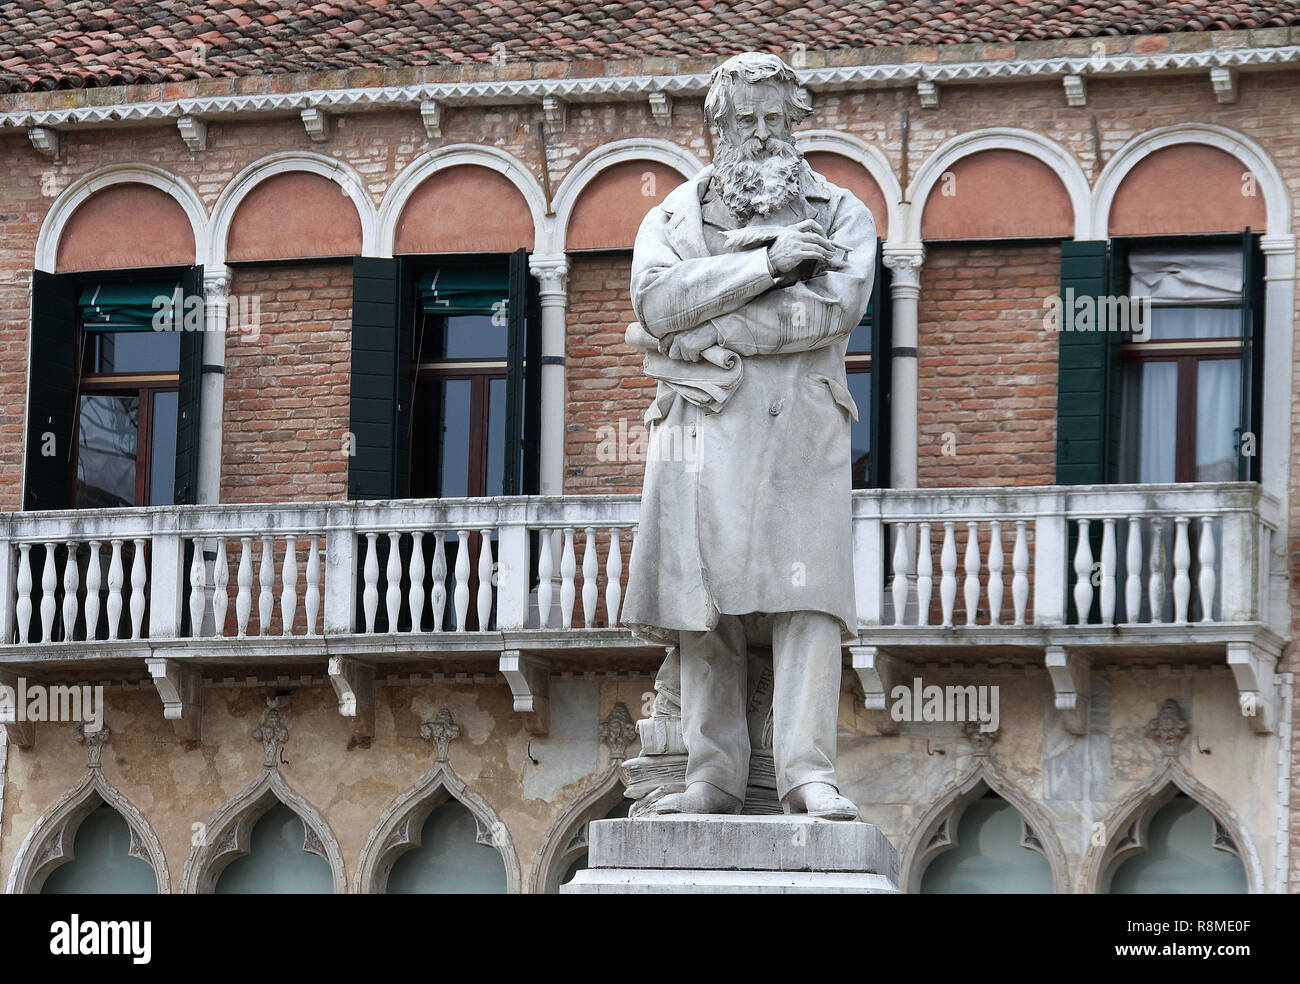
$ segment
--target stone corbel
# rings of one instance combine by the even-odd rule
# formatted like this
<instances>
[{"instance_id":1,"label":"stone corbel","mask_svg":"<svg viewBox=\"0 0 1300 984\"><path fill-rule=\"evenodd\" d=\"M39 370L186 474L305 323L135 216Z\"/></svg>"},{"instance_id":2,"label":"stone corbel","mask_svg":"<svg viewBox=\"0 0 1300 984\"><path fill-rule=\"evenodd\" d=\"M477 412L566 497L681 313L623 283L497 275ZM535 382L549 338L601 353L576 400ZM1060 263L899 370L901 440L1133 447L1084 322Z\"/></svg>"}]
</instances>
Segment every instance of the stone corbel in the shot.
<instances>
[{"instance_id":1,"label":"stone corbel","mask_svg":"<svg viewBox=\"0 0 1300 984\"><path fill-rule=\"evenodd\" d=\"M567 115L567 103L555 95L545 95L542 104L544 117L547 125L552 131L559 132L565 130Z\"/></svg>"},{"instance_id":2,"label":"stone corbel","mask_svg":"<svg viewBox=\"0 0 1300 984\"><path fill-rule=\"evenodd\" d=\"M1090 682L1090 663L1087 658L1076 653L1068 653L1063 646L1048 646L1046 652L1046 665L1055 693L1055 707L1061 712L1064 729L1072 735L1081 736L1088 734L1088 723L1091 687Z\"/></svg>"},{"instance_id":3,"label":"stone corbel","mask_svg":"<svg viewBox=\"0 0 1300 984\"><path fill-rule=\"evenodd\" d=\"M329 139L329 115L317 107L308 107L301 110L301 118L308 134L313 142L323 142Z\"/></svg>"},{"instance_id":4,"label":"stone corbel","mask_svg":"<svg viewBox=\"0 0 1300 984\"><path fill-rule=\"evenodd\" d=\"M1085 80L1082 76L1075 74L1068 74L1063 77L1063 84L1068 105L1072 107L1082 107L1086 105L1087 101Z\"/></svg>"},{"instance_id":5,"label":"stone corbel","mask_svg":"<svg viewBox=\"0 0 1300 984\"><path fill-rule=\"evenodd\" d=\"M5 730L8 744L28 750L34 746L35 728L33 721L19 720L19 683L18 676L8 671L0 670L0 684L5 690L0 692L0 724Z\"/></svg>"},{"instance_id":6,"label":"stone corbel","mask_svg":"<svg viewBox=\"0 0 1300 984\"><path fill-rule=\"evenodd\" d=\"M922 79L917 82L917 92L923 109L938 109L940 100L939 87L933 81Z\"/></svg>"},{"instance_id":7,"label":"stone corbel","mask_svg":"<svg viewBox=\"0 0 1300 984\"><path fill-rule=\"evenodd\" d=\"M1275 678L1276 657L1250 642L1228 642L1227 647L1228 664L1234 675L1239 692L1239 705L1243 716L1253 731L1260 735L1273 734L1277 718Z\"/></svg>"},{"instance_id":8,"label":"stone corbel","mask_svg":"<svg viewBox=\"0 0 1300 984\"><path fill-rule=\"evenodd\" d=\"M499 663L499 670L509 683L514 699L513 710L524 715L525 728L533 735L546 735L549 731L549 696L550 668L543 660L522 654L519 650L502 651Z\"/></svg>"},{"instance_id":9,"label":"stone corbel","mask_svg":"<svg viewBox=\"0 0 1300 984\"><path fill-rule=\"evenodd\" d=\"M51 128L35 126L28 129L29 138L34 148L45 157L52 159L57 159L59 148L59 133Z\"/></svg>"},{"instance_id":10,"label":"stone corbel","mask_svg":"<svg viewBox=\"0 0 1300 984\"><path fill-rule=\"evenodd\" d=\"M427 100L420 103L420 110L422 122L429 139L442 139L441 118L441 104L432 100Z\"/></svg>"},{"instance_id":11,"label":"stone corbel","mask_svg":"<svg viewBox=\"0 0 1300 984\"><path fill-rule=\"evenodd\" d=\"M1236 70L1225 67L1216 67L1211 69L1210 75L1211 83L1217 99L1220 104L1231 104L1236 102L1238 95Z\"/></svg>"},{"instance_id":12,"label":"stone corbel","mask_svg":"<svg viewBox=\"0 0 1300 984\"><path fill-rule=\"evenodd\" d=\"M649 100L652 116L660 126L667 127L671 124L672 110L672 100L665 92L650 92Z\"/></svg>"},{"instance_id":13,"label":"stone corbel","mask_svg":"<svg viewBox=\"0 0 1300 984\"><path fill-rule=\"evenodd\" d=\"M899 659L881 653L877 646L849 646L852 659L852 666L863 688L865 697L864 705L876 730L882 734L891 735L898 733L899 725L888 711L891 691L903 675L903 664Z\"/></svg>"},{"instance_id":14,"label":"stone corbel","mask_svg":"<svg viewBox=\"0 0 1300 984\"><path fill-rule=\"evenodd\" d=\"M163 703L164 718L172 722L176 736L184 741L201 741L201 671L196 667L186 665L180 661L161 658L146 658L146 663Z\"/></svg>"},{"instance_id":15,"label":"stone corbel","mask_svg":"<svg viewBox=\"0 0 1300 984\"><path fill-rule=\"evenodd\" d=\"M375 713L374 704L374 684L375 670L372 664L340 656L331 656L328 662L328 674L337 697L340 716L352 718L354 739L364 741L373 738Z\"/></svg>"},{"instance_id":16,"label":"stone corbel","mask_svg":"<svg viewBox=\"0 0 1300 984\"><path fill-rule=\"evenodd\" d=\"M190 115L179 117L177 124L181 136L188 149L192 152L206 151L207 125L206 121Z\"/></svg>"}]
</instances>

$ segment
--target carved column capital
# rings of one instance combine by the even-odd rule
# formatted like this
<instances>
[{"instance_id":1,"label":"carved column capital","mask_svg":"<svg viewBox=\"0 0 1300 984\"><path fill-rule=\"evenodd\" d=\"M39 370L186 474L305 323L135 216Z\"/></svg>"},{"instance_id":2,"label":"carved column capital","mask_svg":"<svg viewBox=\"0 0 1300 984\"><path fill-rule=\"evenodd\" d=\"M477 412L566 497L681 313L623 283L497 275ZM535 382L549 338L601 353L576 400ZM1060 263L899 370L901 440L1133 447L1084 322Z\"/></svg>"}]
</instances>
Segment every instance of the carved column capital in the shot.
<instances>
[{"instance_id":1,"label":"carved column capital","mask_svg":"<svg viewBox=\"0 0 1300 984\"><path fill-rule=\"evenodd\" d=\"M891 288L894 298L919 297L920 273L925 257L925 249L922 243L918 243L884 244L882 248L882 262L892 273Z\"/></svg>"},{"instance_id":2,"label":"carved column capital","mask_svg":"<svg viewBox=\"0 0 1300 984\"><path fill-rule=\"evenodd\" d=\"M209 303L228 300L232 285L232 273L229 267L222 265L221 266L205 267L203 273L203 280L205 299Z\"/></svg>"},{"instance_id":3,"label":"carved column capital","mask_svg":"<svg viewBox=\"0 0 1300 984\"><path fill-rule=\"evenodd\" d=\"M539 282L539 296L542 307L557 306L564 307L567 303L567 289L569 269L569 260L565 255L550 257L531 257L530 262L530 271Z\"/></svg>"}]
</instances>

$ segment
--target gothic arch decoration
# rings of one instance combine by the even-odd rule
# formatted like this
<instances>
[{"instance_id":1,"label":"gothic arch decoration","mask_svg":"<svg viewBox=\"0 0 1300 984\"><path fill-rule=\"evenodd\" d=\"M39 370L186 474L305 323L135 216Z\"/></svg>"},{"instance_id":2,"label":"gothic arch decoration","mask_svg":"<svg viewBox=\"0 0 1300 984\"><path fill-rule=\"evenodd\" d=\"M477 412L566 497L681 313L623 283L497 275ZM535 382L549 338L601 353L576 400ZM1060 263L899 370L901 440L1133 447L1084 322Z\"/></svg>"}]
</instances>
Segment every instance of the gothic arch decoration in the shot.
<instances>
[{"instance_id":1,"label":"gothic arch decoration","mask_svg":"<svg viewBox=\"0 0 1300 984\"><path fill-rule=\"evenodd\" d=\"M201 200L192 187L180 177L153 165L138 164L114 164L99 168L73 182L55 200L46 214L37 238L35 253L35 268L48 273L56 272L58 247L66 226L77 209L96 193L119 184L142 184L160 190L175 200L184 211L193 233L196 265L205 265L209 260L209 219Z\"/></svg>"},{"instance_id":2,"label":"gothic arch decoration","mask_svg":"<svg viewBox=\"0 0 1300 984\"><path fill-rule=\"evenodd\" d=\"M74 859L74 843L79 826L101 803L110 806L127 822L131 836L129 855L149 864L155 871L158 894L168 894L171 890L169 870L159 838L141 812L103 776L96 757L92 755L92 764L82 779L38 818L18 850L6 887L6 894L30 894L40 892L45 881L56 868Z\"/></svg>"},{"instance_id":3,"label":"gothic arch decoration","mask_svg":"<svg viewBox=\"0 0 1300 984\"><path fill-rule=\"evenodd\" d=\"M1109 890L1111 878L1122 862L1146 849L1149 825L1156 813L1181 791L1211 814L1215 827L1214 847L1238 856L1245 870L1248 888L1252 894L1266 891L1262 866L1252 837L1241 819L1224 800L1190 774L1182 763L1175 758L1165 757L1162 767L1144 784L1121 803L1102 821L1101 836L1093 836L1083 862L1084 880L1083 891L1090 894L1106 894Z\"/></svg>"},{"instance_id":4,"label":"gothic arch decoration","mask_svg":"<svg viewBox=\"0 0 1300 984\"><path fill-rule=\"evenodd\" d=\"M957 833L962 815L967 807L990 790L1009 803L1019 814L1023 828L1020 844L1043 855L1049 865L1054 893L1065 893L1068 888L1068 867L1066 857L1048 815L1000 773L987 757L977 757L976 764L960 778L949 784L906 836L900 871L900 888L909 893L918 893L923 874L930 863L941 853L957 846Z\"/></svg>"},{"instance_id":5,"label":"gothic arch decoration","mask_svg":"<svg viewBox=\"0 0 1300 984\"><path fill-rule=\"evenodd\" d=\"M477 828L476 843L497 849L502 858L506 873L508 894L520 893L520 870L514 846L505 825L487 802L467 787L444 760L439 762L387 807L368 837L358 862L356 892L363 894L384 894L394 864L401 855L420 846L424 824L434 810L453 799L468 809L475 819Z\"/></svg>"},{"instance_id":6,"label":"gothic arch decoration","mask_svg":"<svg viewBox=\"0 0 1300 984\"><path fill-rule=\"evenodd\" d=\"M865 169L881 190L885 200L887 211L887 228L892 236L894 230L902 231L904 227L902 189L886 155L877 147L851 135L832 130L814 129L797 132L794 136L796 145L801 152L823 152L834 153L848 158Z\"/></svg>"},{"instance_id":7,"label":"gothic arch decoration","mask_svg":"<svg viewBox=\"0 0 1300 984\"><path fill-rule=\"evenodd\" d=\"M524 164L508 153L493 147L471 144L452 144L424 154L412 161L392 182L377 212L374 245L376 252L365 254L392 257L399 220L410 197L421 184L442 170L462 165L475 165L489 169L505 177L521 194L527 203L533 222L537 252L542 253L543 227L555 219L548 219L546 198L538 181Z\"/></svg>"},{"instance_id":8,"label":"gothic arch decoration","mask_svg":"<svg viewBox=\"0 0 1300 984\"><path fill-rule=\"evenodd\" d=\"M624 797L624 786L620 773L621 759L616 759L587 785L551 825L534 860L532 892L539 894L553 894L558 892L559 881L576 856L588 848L588 825L591 821L603 818L618 801Z\"/></svg>"},{"instance_id":9,"label":"gothic arch decoration","mask_svg":"<svg viewBox=\"0 0 1300 984\"><path fill-rule=\"evenodd\" d=\"M324 818L314 806L290 786L275 767L264 767L258 777L222 807L208 823L199 843L193 847L185 865L182 877L182 890L189 894L211 894L224 870L234 861L250 852L252 832L258 821L278 803L288 806L303 822L305 832L303 850L319 855L329 864L333 878L334 894L346 892L345 870L338 843Z\"/></svg>"},{"instance_id":10,"label":"gothic arch decoration","mask_svg":"<svg viewBox=\"0 0 1300 984\"><path fill-rule=\"evenodd\" d=\"M704 163L692 152L668 141L656 138L629 138L601 145L586 155L571 168L559 185L553 199L554 218L545 228L539 226L539 254L560 254L565 251L568 231L574 210L586 187L602 172L620 163L642 161L659 163L676 171L688 180L703 168Z\"/></svg>"},{"instance_id":11,"label":"gothic arch decoration","mask_svg":"<svg viewBox=\"0 0 1300 984\"><path fill-rule=\"evenodd\" d=\"M1058 143L1032 131L1011 127L992 127L964 133L950 139L938 147L919 168L907 191L903 219L899 226L900 233L895 235L891 224L891 239L903 242L920 242L923 212L932 189L956 161L981 151L992 150L1009 150L1025 154L1046 164L1060 180L1069 198L1073 213L1074 239L1079 240L1091 238L1090 221L1090 190L1088 181L1076 158Z\"/></svg>"},{"instance_id":12,"label":"gothic arch decoration","mask_svg":"<svg viewBox=\"0 0 1300 984\"><path fill-rule=\"evenodd\" d=\"M1255 177L1264 199L1267 229L1261 231L1273 236L1289 235L1291 231L1291 206L1289 192L1277 168L1262 148L1248 137L1222 126L1199 123L1185 123L1156 128L1131 139L1106 163L1092 192L1090 210L1091 238L1103 239L1109 237L1109 218L1115 196L1124 180L1138 163L1156 151L1179 144L1202 144L1219 149L1237 158Z\"/></svg>"},{"instance_id":13,"label":"gothic arch decoration","mask_svg":"<svg viewBox=\"0 0 1300 984\"><path fill-rule=\"evenodd\" d=\"M272 176L296 172L315 174L338 184L355 206L362 230L361 255L376 256L376 214L373 202L359 174L344 162L315 153L294 151L274 153L253 162L236 175L221 193L213 209L211 224L211 241L208 253L213 264L225 265L230 227L242 201L256 186Z\"/></svg>"}]
</instances>

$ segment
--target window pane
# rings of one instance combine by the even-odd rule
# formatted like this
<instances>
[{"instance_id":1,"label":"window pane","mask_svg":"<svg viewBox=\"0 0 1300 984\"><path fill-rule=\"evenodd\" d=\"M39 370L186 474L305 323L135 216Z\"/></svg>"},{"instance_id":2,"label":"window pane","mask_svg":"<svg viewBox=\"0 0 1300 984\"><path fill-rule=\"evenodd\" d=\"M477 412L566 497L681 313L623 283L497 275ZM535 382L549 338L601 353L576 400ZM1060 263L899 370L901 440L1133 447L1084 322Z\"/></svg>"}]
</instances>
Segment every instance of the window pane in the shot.
<instances>
[{"instance_id":1,"label":"window pane","mask_svg":"<svg viewBox=\"0 0 1300 984\"><path fill-rule=\"evenodd\" d=\"M506 411L506 379L496 378L489 381L489 408L485 495L494 496L503 495L504 454Z\"/></svg>"},{"instance_id":2,"label":"window pane","mask_svg":"<svg viewBox=\"0 0 1300 984\"><path fill-rule=\"evenodd\" d=\"M1215 847L1217 834L1214 818L1205 808L1181 793L1159 810L1149 822L1144 850L1121 863L1112 877L1110 888L1112 894L1246 893L1248 889L1243 863L1235 855Z\"/></svg>"},{"instance_id":3,"label":"window pane","mask_svg":"<svg viewBox=\"0 0 1300 984\"><path fill-rule=\"evenodd\" d=\"M926 869L921 879L920 890L922 894L1007 894L1052 893L1051 867L1043 855L1023 845L1024 822L1012 804L993 794L987 794L968 806L960 818L954 847L937 856Z\"/></svg>"},{"instance_id":4,"label":"window pane","mask_svg":"<svg viewBox=\"0 0 1300 984\"><path fill-rule=\"evenodd\" d=\"M41 894L157 894L157 879L150 863L131 855L132 835L126 820L111 807L102 803L85 818L77 829L73 844L72 859L54 870L45 881L41 889Z\"/></svg>"},{"instance_id":5,"label":"window pane","mask_svg":"<svg viewBox=\"0 0 1300 984\"><path fill-rule=\"evenodd\" d=\"M1197 388L1195 480L1209 482L1232 481L1237 480L1236 432L1240 419L1240 400L1241 368L1239 359L1200 360L1197 365Z\"/></svg>"},{"instance_id":6,"label":"window pane","mask_svg":"<svg viewBox=\"0 0 1300 984\"><path fill-rule=\"evenodd\" d=\"M1131 362L1123 367L1120 482L1125 483L1173 483L1176 477L1177 389L1177 362Z\"/></svg>"},{"instance_id":7,"label":"window pane","mask_svg":"<svg viewBox=\"0 0 1300 984\"><path fill-rule=\"evenodd\" d=\"M393 865L387 883L388 894L503 894L507 887L505 867L500 854L495 848L477 843L477 822L468 809L455 800L450 800L432 811L422 829L418 847L400 856Z\"/></svg>"},{"instance_id":8,"label":"window pane","mask_svg":"<svg viewBox=\"0 0 1300 984\"><path fill-rule=\"evenodd\" d=\"M77 467L77 485L75 497L77 507L116 507L136 505L139 402L138 397L99 395L84 395L80 398Z\"/></svg>"},{"instance_id":9,"label":"window pane","mask_svg":"<svg viewBox=\"0 0 1300 984\"><path fill-rule=\"evenodd\" d=\"M411 494L416 497L462 497L468 494L468 473L470 430L470 402L471 382L467 379L434 379L418 382L413 406L411 464Z\"/></svg>"},{"instance_id":10,"label":"window pane","mask_svg":"<svg viewBox=\"0 0 1300 984\"><path fill-rule=\"evenodd\" d=\"M869 371L847 373L846 378L848 388L859 410L859 420L852 423L851 428L852 480L853 488L869 488L869 468L871 448L870 440L871 432L870 410L871 406L871 375Z\"/></svg>"},{"instance_id":11,"label":"window pane","mask_svg":"<svg viewBox=\"0 0 1300 984\"><path fill-rule=\"evenodd\" d=\"M178 394L174 391L153 393L149 505L170 505L174 503L175 470L178 406Z\"/></svg>"},{"instance_id":12,"label":"window pane","mask_svg":"<svg viewBox=\"0 0 1300 984\"><path fill-rule=\"evenodd\" d=\"M1239 307L1152 307L1151 312L1151 340L1217 338L1238 338L1241 334L1241 313Z\"/></svg>"},{"instance_id":13,"label":"window pane","mask_svg":"<svg viewBox=\"0 0 1300 984\"><path fill-rule=\"evenodd\" d=\"M333 894L333 876L328 862L319 855L305 850L305 824L292 809L278 802L254 826L250 836L249 853L236 859L221 874L215 887L215 894Z\"/></svg>"},{"instance_id":14,"label":"window pane","mask_svg":"<svg viewBox=\"0 0 1300 984\"><path fill-rule=\"evenodd\" d=\"M507 355L507 327L503 319L497 318L502 324L494 325L492 315L464 315L442 316L429 315L425 319L418 360L422 363L434 362L446 359L481 359L504 360Z\"/></svg>"},{"instance_id":15,"label":"window pane","mask_svg":"<svg viewBox=\"0 0 1300 984\"><path fill-rule=\"evenodd\" d=\"M118 332L87 332L85 336L85 358L82 371L93 373L136 372L174 372L179 371L180 331L122 331Z\"/></svg>"}]
</instances>

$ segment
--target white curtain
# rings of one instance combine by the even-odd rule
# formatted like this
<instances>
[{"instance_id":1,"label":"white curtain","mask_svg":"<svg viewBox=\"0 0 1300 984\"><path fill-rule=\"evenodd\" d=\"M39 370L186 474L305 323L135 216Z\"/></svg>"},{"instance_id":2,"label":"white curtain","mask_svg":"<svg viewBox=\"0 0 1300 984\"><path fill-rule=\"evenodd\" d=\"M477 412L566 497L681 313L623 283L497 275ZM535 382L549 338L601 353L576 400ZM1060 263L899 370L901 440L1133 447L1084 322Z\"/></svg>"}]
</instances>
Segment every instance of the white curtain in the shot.
<instances>
[{"instance_id":1,"label":"white curtain","mask_svg":"<svg viewBox=\"0 0 1300 984\"><path fill-rule=\"evenodd\" d=\"M1236 247L1214 247L1194 249L1133 249L1129 256L1131 297L1150 296L1154 304L1204 304L1239 303L1241 294L1242 268L1242 251Z\"/></svg>"},{"instance_id":2,"label":"white curtain","mask_svg":"<svg viewBox=\"0 0 1300 984\"><path fill-rule=\"evenodd\" d=\"M1239 359L1201 360L1198 365L1196 422L1195 479L1200 482L1236 481L1237 477L1236 440L1235 429L1239 426L1241 369Z\"/></svg>"},{"instance_id":3,"label":"white curtain","mask_svg":"<svg viewBox=\"0 0 1300 984\"><path fill-rule=\"evenodd\" d=\"M1177 411L1177 364L1172 362L1134 362L1125 366L1121 410L1124 421L1121 440L1121 483L1171 483L1175 481L1175 466Z\"/></svg>"}]
</instances>

